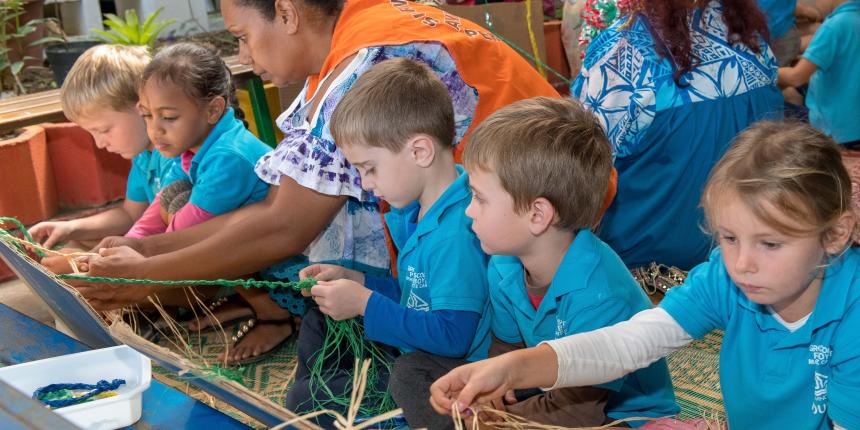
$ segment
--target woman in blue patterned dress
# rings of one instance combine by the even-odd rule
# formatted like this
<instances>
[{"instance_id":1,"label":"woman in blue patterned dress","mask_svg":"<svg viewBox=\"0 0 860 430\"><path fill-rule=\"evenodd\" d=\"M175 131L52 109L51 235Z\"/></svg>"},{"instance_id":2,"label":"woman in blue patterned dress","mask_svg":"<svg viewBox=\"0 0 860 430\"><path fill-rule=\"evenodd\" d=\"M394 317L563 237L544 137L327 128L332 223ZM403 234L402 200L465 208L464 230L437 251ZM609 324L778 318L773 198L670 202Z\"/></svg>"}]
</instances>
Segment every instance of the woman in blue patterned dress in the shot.
<instances>
[{"instance_id":1,"label":"woman in blue patterned dress","mask_svg":"<svg viewBox=\"0 0 860 430\"><path fill-rule=\"evenodd\" d=\"M91 260L91 275L154 279L195 279L236 277L260 269L266 278L297 279L297 272L310 263L326 262L370 273L388 271L390 263L377 199L362 189L358 174L336 147L327 124L341 98L360 74L383 60L402 56L427 64L448 87L454 104L457 141L462 143L469 130L494 110L519 99L559 95L521 56L481 27L435 8L395 0L224 0L220 4L227 29L240 40L240 61L253 67L255 73L279 86L305 81L303 92L275 122L285 135L277 148L261 158L256 167L257 175L272 186L266 200L182 231L138 241L112 240L103 245L130 245L148 258L123 247L107 251L108 257ZM234 362L250 360L277 346L291 334L289 313L304 314L304 300L289 292L277 291L270 294L242 294L254 310L258 321L233 349L228 359ZM160 287L121 289L84 286L80 291L99 309L110 309L141 301Z\"/></svg>"},{"instance_id":2,"label":"woman in blue patterned dress","mask_svg":"<svg viewBox=\"0 0 860 430\"><path fill-rule=\"evenodd\" d=\"M646 1L597 36L588 47L581 74L572 85L570 93L595 112L606 129L614 150L618 181L617 196L602 220L600 237L618 252L628 267L642 266L654 261L687 269L705 260L711 243L700 227L704 215L697 205L708 174L736 134L757 120L782 116L782 98L775 84L777 64L766 42L767 30L765 19L753 0L692 1L688 0Z\"/></svg>"}]
</instances>

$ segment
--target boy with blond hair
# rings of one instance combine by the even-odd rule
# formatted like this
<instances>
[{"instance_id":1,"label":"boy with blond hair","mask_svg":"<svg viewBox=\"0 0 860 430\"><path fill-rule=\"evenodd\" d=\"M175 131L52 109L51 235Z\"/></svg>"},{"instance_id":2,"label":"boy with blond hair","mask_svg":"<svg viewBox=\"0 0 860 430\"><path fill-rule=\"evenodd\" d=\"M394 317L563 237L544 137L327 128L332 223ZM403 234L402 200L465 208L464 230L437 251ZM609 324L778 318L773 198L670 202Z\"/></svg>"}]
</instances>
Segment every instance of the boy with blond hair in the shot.
<instances>
[{"instance_id":1,"label":"boy with blond hair","mask_svg":"<svg viewBox=\"0 0 860 430\"><path fill-rule=\"evenodd\" d=\"M599 217L612 167L611 147L598 120L575 101L546 98L536 98L516 102L492 114L478 126L464 150L464 160L474 198L466 210L484 251L492 255L487 272L492 306L492 337L491 356L624 321L651 305L616 253L591 232ZM496 407L539 423L567 427L594 427L619 419L673 415L678 412L667 367L663 359L638 372L600 386L511 392L487 401ZM431 382L462 363L441 363L433 368L416 362L398 381L420 378L427 396ZM411 405L429 416L431 409L425 398L424 405Z\"/></svg>"},{"instance_id":2,"label":"boy with blond hair","mask_svg":"<svg viewBox=\"0 0 860 430\"><path fill-rule=\"evenodd\" d=\"M98 147L132 160L132 167L128 179L126 197L122 205L89 217L68 221L51 221L39 223L30 229L30 233L47 248L66 241L76 241L76 247L90 248L107 236L128 234L138 238L141 232L129 231L163 187L182 177L174 167L178 159L166 159L154 150L147 136L145 124L137 108L139 89L144 69L151 60L147 48L104 44L90 48L75 62L61 89L60 96L65 116L91 134Z\"/></svg>"},{"instance_id":3,"label":"boy with blond hair","mask_svg":"<svg viewBox=\"0 0 860 430\"><path fill-rule=\"evenodd\" d=\"M360 76L336 108L331 120L332 133L343 154L360 173L363 188L394 207L384 218L399 253L397 266L398 278L379 278L336 265L318 264L310 266L300 273L300 278L313 277L319 282L309 291L319 307L309 311L304 318L298 341L298 369L295 383L287 397L287 407L298 412L327 405L310 405L308 401L326 392L326 387L311 386L309 379L310 368L326 336L323 314L338 321L362 316L367 339L392 347L392 354L422 351L434 356L454 357L472 361L486 357L489 340L489 308L486 279L487 260L464 212L471 199L467 177L462 168L454 163L453 144L455 131L453 105L447 88L427 66L407 59L394 59L379 63ZM328 391L342 394L351 382L352 356L338 362L327 363Z\"/></svg>"}]
</instances>

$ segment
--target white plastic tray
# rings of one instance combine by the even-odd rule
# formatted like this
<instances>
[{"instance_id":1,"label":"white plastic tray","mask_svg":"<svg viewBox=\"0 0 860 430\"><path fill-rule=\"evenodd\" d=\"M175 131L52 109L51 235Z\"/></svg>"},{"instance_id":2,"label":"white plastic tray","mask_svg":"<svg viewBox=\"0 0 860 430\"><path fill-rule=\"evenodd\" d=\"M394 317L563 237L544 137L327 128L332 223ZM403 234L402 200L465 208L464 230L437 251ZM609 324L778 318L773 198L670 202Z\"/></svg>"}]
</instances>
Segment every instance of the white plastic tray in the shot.
<instances>
[{"instance_id":1,"label":"white plastic tray","mask_svg":"<svg viewBox=\"0 0 860 430\"><path fill-rule=\"evenodd\" d=\"M149 359L126 345L113 347L72 354L0 368L0 379L30 397L36 389L47 385L59 383L79 383L94 384L100 380L123 379L127 382L116 390L117 396L97 400L53 410L73 423L85 429L103 430L114 429L131 425L140 419L142 408L142 394L151 384L151 365Z\"/></svg>"}]
</instances>

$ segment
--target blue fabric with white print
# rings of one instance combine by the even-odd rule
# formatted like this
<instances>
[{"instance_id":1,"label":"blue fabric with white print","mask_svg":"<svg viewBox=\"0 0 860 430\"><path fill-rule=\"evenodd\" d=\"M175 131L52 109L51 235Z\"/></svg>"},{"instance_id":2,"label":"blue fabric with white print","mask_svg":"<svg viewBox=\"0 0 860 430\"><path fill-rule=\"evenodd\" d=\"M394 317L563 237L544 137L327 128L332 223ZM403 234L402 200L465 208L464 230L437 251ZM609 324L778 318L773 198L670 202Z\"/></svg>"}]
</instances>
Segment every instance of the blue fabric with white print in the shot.
<instances>
[{"instance_id":1,"label":"blue fabric with white print","mask_svg":"<svg viewBox=\"0 0 860 430\"><path fill-rule=\"evenodd\" d=\"M708 173L723 154L736 134L757 120L782 117L782 97L775 85L778 63L762 38L758 54L741 43L731 44L722 15L722 4L713 0L707 7L695 11L689 22L695 68L674 82L674 64L659 55L651 25L643 15L621 19L597 36L588 48L583 64L583 72L571 86L571 94L594 112L606 130L615 156L615 166L619 174L617 197L606 213L599 231L600 237L616 250L628 266L639 266L655 261L687 269L705 260L711 242L701 231L703 216L698 204Z\"/></svg>"}]
</instances>

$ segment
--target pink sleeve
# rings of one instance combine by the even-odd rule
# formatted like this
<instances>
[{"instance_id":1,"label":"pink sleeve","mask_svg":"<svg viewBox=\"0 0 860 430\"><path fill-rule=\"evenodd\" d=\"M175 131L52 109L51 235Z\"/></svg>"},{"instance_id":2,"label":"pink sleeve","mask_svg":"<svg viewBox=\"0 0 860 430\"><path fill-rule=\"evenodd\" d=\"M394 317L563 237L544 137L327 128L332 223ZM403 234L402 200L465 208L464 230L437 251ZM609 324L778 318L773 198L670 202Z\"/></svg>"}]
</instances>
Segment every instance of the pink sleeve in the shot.
<instances>
[{"instance_id":1,"label":"pink sleeve","mask_svg":"<svg viewBox=\"0 0 860 430\"><path fill-rule=\"evenodd\" d=\"M178 211L176 213L166 231L168 232L181 230L214 218L216 215L209 212L189 202Z\"/></svg>"},{"instance_id":2,"label":"pink sleeve","mask_svg":"<svg viewBox=\"0 0 860 430\"><path fill-rule=\"evenodd\" d=\"M145 211L141 217L137 220L131 228L124 236L134 238L140 238L150 236L157 234L164 233L167 226L164 223L161 216L160 199L160 193Z\"/></svg>"}]
</instances>

